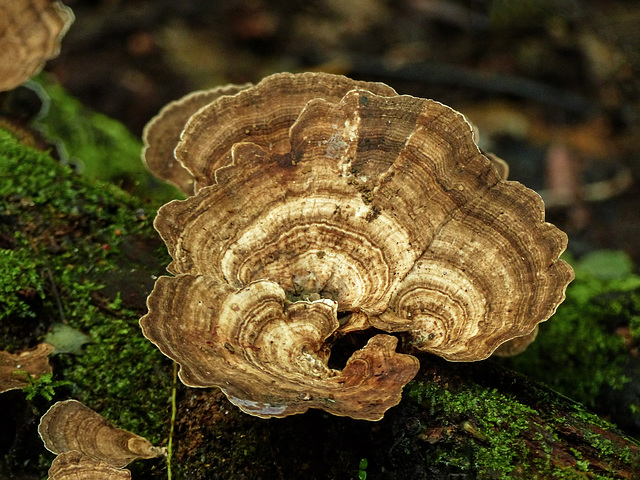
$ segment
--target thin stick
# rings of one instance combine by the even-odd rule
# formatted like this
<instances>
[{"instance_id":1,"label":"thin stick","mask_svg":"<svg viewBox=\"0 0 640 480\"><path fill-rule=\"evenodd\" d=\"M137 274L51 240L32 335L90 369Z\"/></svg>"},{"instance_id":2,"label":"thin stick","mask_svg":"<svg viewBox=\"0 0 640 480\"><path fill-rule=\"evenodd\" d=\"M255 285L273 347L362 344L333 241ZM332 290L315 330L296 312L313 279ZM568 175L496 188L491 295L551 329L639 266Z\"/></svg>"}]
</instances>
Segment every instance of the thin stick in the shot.
<instances>
[{"instance_id":1,"label":"thin stick","mask_svg":"<svg viewBox=\"0 0 640 480\"><path fill-rule=\"evenodd\" d=\"M54 278L50 269L45 267L45 272L46 272L51 283L52 288L53 292L58 308L60 316L60 321L64 323L65 319L64 312L60 297Z\"/></svg>"},{"instance_id":2,"label":"thin stick","mask_svg":"<svg viewBox=\"0 0 640 480\"><path fill-rule=\"evenodd\" d=\"M173 451L172 447L173 443L173 438L176 415L177 411L176 400L177 384L177 380L178 366L176 362L173 362L173 381L171 397L171 419L169 437L167 447L167 476L168 480L172 480L172 473L171 464Z\"/></svg>"}]
</instances>

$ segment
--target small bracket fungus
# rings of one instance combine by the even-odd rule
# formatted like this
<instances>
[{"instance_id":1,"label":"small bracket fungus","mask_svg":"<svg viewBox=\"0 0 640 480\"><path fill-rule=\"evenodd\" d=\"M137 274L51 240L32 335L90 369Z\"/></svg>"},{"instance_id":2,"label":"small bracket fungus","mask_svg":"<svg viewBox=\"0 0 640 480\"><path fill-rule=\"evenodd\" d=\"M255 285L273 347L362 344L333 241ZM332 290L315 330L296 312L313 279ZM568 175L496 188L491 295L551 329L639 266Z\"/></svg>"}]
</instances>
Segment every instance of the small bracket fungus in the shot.
<instances>
[{"instance_id":1,"label":"small bracket fungus","mask_svg":"<svg viewBox=\"0 0 640 480\"><path fill-rule=\"evenodd\" d=\"M48 480L131 480L131 472L127 470L115 467L103 462L95 460L77 451L70 451L58 455L53 461L48 473Z\"/></svg>"},{"instance_id":2,"label":"small bracket fungus","mask_svg":"<svg viewBox=\"0 0 640 480\"><path fill-rule=\"evenodd\" d=\"M76 400L68 400L55 403L43 416L38 427L38 431L47 449L56 454L61 454L74 451L82 454L95 462L103 462L113 467L122 468L134 460L154 458L164 454L164 448L155 447L145 438L115 427L100 415Z\"/></svg>"},{"instance_id":3,"label":"small bracket fungus","mask_svg":"<svg viewBox=\"0 0 640 480\"><path fill-rule=\"evenodd\" d=\"M149 312L141 320L144 335L181 366L181 381L190 386L219 386L245 412L264 417L283 416L318 407L337 415L376 420L400 400L401 389L418 371L416 358L396 351L397 340L387 334L374 335L363 349L355 352L341 372L328 367L331 346L341 335L372 328L404 336L403 348L434 353L452 361L475 361L487 358L501 345L519 338L520 348L535 335L531 333L556 310L574 273L559 257L566 246L567 236L545 221L541 197L519 183L506 180L506 163L482 154L475 143L472 127L461 114L435 101L400 95L384 84L359 82L326 73L276 74L251 87L233 88L192 112L178 139L176 120L162 114L146 129L148 166L191 196L184 201L172 201L160 209L155 224L173 259L167 270L175 276L160 278L148 300ZM154 161L152 144L162 137L153 131L173 131ZM167 155L175 143L175 157Z\"/></svg>"},{"instance_id":4,"label":"small bracket fungus","mask_svg":"<svg viewBox=\"0 0 640 480\"><path fill-rule=\"evenodd\" d=\"M62 38L74 20L72 10L58 1L46 0L0 0L0 48L2 55L0 62L0 91L10 90L23 83L34 75L39 72L46 61L58 55Z\"/></svg>"},{"instance_id":5,"label":"small bracket fungus","mask_svg":"<svg viewBox=\"0 0 640 480\"><path fill-rule=\"evenodd\" d=\"M36 378L46 373L52 372L48 357L53 352L53 346L43 343L38 345L35 349L14 354L4 351L0 351L0 393L15 389L21 389L30 385L29 376Z\"/></svg>"}]
</instances>

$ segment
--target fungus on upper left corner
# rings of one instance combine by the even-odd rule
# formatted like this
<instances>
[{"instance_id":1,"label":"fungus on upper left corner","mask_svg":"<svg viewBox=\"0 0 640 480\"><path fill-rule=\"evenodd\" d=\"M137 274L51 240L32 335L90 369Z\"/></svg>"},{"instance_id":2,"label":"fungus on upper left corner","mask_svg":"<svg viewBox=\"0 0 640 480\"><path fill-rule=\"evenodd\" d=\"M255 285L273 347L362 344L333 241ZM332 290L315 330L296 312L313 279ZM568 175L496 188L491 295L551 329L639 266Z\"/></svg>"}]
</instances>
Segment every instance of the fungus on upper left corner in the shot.
<instances>
[{"instance_id":1,"label":"fungus on upper left corner","mask_svg":"<svg viewBox=\"0 0 640 480\"><path fill-rule=\"evenodd\" d=\"M73 11L59 1L43 0L0 0L0 50L2 54L0 65L0 91L10 90L20 85L40 71L46 61L55 57L59 54L61 40L74 20Z\"/></svg>"}]
</instances>

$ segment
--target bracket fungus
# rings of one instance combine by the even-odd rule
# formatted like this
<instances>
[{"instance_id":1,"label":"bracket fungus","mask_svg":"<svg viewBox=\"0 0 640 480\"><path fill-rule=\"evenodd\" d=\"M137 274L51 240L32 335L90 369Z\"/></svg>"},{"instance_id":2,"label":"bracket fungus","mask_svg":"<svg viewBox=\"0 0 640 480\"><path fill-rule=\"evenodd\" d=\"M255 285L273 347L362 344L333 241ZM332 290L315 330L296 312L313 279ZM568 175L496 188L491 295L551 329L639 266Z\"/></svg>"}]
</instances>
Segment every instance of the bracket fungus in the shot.
<instances>
[{"instance_id":1,"label":"bracket fungus","mask_svg":"<svg viewBox=\"0 0 640 480\"><path fill-rule=\"evenodd\" d=\"M53 461L48 473L48 480L131 480L131 472L125 469L121 469L100 461L95 460L77 451L70 451L58 455Z\"/></svg>"},{"instance_id":2,"label":"bracket fungus","mask_svg":"<svg viewBox=\"0 0 640 480\"><path fill-rule=\"evenodd\" d=\"M58 55L62 38L75 19L72 10L58 1L46 0L0 0L0 48L2 52L2 58L0 62L0 91L13 89L38 73L46 61Z\"/></svg>"},{"instance_id":3,"label":"bracket fungus","mask_svg":"<svg viewBox=\"0 0 640 480\"><path fill-rule=\"evenodd\" d=\"M143 133L144 146L143 159L148 169L158 177L174 185L187 194L194 194L193 177L181 163L175 160L173 153L185 124L196 111L222 96L235 94L244 89L249 88L251 84L243 85L228 85L207 90L194 92L176 101L167 104L145 127Z\"/></svg>"},{"instance_id":4,"label":"bracket fungus","mask_svg":"<svg viewBox=\"0 0 640 480\"><path fill-rule=\"evenodd\" d=\"M202 106L182 114L181 122L190 114L178 138L175 120L163 112L146 128L146 163L153 171L182 188L189 198L162 206L154 224L171 253L170 277L160 277L148 300L149 312L140 320L144 335L181 366L180 377L187 386L218 386L242 410L261 417L280 417L314 408L359 419L376 420L399 401L402 388L420 368L411 351L431 352L453 361L477 361L488 357L502 344L528 336L556 310L574 273L559 257L567 243L566 235L544 220L544 207L539 195L516 182L507 181L504 162L485 156L475 144L473 129L463 115L435 101L397 94L391 87L324 73L274 74L252 87L231 88ZM354 353L342 371L328 367L332 345L347 333L369 329L375 333L364 348ZM157 159L149 159L162 130L174 132ZM385 333L400 334L405 353L396 352L397 339ZM167 154L175 143L174 157Z\"/></svg>"},{"instance_id":5,"label":"bracket fungus","mask_svg":"<svg viewBox=\"0 0 640 480\"><path fill-rule=\"evenodd\" d=\"M114 426L100 415L76 400L67 400L55 403L43 416L38 427L39 434L48 450L58 455L74 451L90 459L96 464L101 462L116 468L123 468L134 460L155 458L164 454L164 448L155 447L145 438Z\"/></svg>"},{"instance_id":6,"label":"bracket fungus","mask_svg":"<svg viewBox=\"0 0 640 480\"><path fill-rule=\"evenodd\" d=\"M6 351L0 351L0 393L15 389L21 389L30 385L31 383L28 376L36 378L46 373L52 373L52 368L48 356L53 352L53 346L46 343L41 343L34 349L21 352L17 354L12 354Z\"/></svg>"}]
</instances>

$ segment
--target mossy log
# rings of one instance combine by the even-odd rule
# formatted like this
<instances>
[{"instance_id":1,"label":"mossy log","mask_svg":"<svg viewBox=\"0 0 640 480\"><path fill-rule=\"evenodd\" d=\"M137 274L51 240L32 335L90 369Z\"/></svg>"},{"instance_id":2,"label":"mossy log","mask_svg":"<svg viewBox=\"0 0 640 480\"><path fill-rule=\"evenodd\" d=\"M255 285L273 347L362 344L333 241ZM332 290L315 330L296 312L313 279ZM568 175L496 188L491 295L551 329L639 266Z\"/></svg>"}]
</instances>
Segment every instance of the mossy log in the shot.
<instances>
[{"instance_id":1,"label":"mossy log","mask_svg":"<svg viewBox=\"0 0 640 480\"><path fill-rule=\"evenodd\" d=\"M428 355L420 357L422 367L416 379L407 386L401 404L387 412L383 421L371 422L334 417L317 410L284 419L263 420L243 414L216 389L190 389L178 384L172 464L173 479L311 479L568 478L640 478L640 444L575 402L490 360L471 364L452 364ZM136 321L145 312L144 299L169 259L151 224L152 209L112 186L87 181L43 153L19 144L12 135L0 130L0 330L0 349L17 350L35 345L58 323L89 336L90 342L71 353L61 352L53 358L55 380L72 382L56 390L55 399L40 398L28 403L21 391L0 399L5 411L14 412L11 425L0 432L0 478L42 478L52 457L45 453L34 430L38 417L53 401L77 397L121 427L145 436L157 444L167 443L171 421L172 365L142 335ZM167 478L166 463L162 460L133 464L133 479ZM354 345L342 345L346 350L358 348Z\"/></svg>"}]
</instances>

